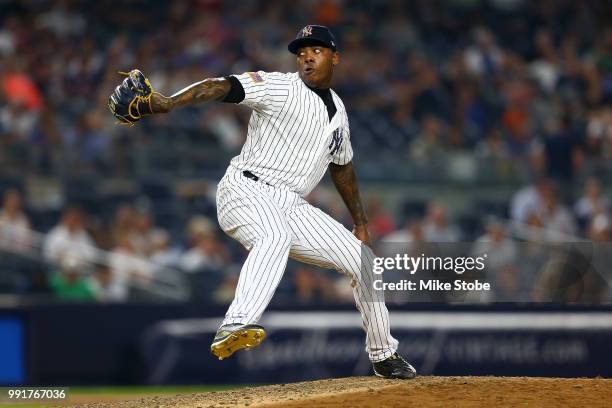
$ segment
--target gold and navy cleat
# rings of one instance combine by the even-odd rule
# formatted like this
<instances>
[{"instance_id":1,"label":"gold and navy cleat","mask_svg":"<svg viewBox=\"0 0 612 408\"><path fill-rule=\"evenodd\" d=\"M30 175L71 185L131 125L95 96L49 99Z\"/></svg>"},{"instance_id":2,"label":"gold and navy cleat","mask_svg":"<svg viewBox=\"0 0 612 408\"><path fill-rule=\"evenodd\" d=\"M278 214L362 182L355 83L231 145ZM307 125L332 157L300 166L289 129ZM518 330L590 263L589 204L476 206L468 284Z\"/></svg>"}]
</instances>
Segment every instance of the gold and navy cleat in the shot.
<instances>
[{"instance_id":1,"label":"gold and navy cleat","mask_svg":"<svg viewBox=\"0 0 612 408\"><path fill-rule=\"evenodd\" d=\"M211 345L211 353L221 360L229 357L235 352L242 349L250 349L258 346L266 338L266 333L263 327L259 325L251 324L246 325L242 324L229 324L219 328Z\"/></svg>"}]
</instances>

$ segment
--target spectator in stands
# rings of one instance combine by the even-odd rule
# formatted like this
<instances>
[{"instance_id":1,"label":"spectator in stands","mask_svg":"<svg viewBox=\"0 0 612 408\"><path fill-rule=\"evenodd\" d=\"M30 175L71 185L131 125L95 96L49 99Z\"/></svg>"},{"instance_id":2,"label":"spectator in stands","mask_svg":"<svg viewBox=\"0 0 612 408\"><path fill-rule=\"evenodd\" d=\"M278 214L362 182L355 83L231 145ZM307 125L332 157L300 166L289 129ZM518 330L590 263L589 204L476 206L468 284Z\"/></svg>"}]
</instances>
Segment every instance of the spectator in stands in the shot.
<instances>
[{"instance_id":1,"label":"spectator in stands","mask_svg":"<svg viewBox=\"0 0 612 408\"><path fill-rule=\"evenodd\" d=\"M588 120L586 131L585 150L585 154L588 162L596 162L599 157L604 157L608 158L612 157L612 109L606 106L603 106L589 111Z\"/></svg>"},{"instance_id":2,"label":"spectator in stands","mask_svg":"<svg viewBox=\"0 0 612 408\"><path fill-rule=\"evenodd\" d=\"M296 294L296 300L299 302L318 302L322 301L327 302L337 301L334 281L323 273L307 266L300 266L294 271L293 275Z\"/></svg>"},{"instance_id":3,"label":"spectator in stands","mask_svg":"<svg viewBox=\"0 0 612 408\"><path fill-rule=\"evenodd\" d=\"M429 117L436 117L449 122L451 115L450 96L447 89L441 81L439 73L432 61L423 54L414 53L409 59L409 69L414 78L413 84L414 88L413 115L416 120L422 121Z\"/></svg>"},{"instance_id":4,"label":"spectator in stands","mask_svg":"<svg viewBox=\"0 0 612 408\"><path fill-rule=\"evenodd\" d=\"M122 238L134 234L136 214L131 204L123 203L116 209L113 221L110 227L110 231L114 245L116 246Z\"/></svg>"},{"instance_id":5,"label":"spectator in stands","mask_svg":"<svg viewBox=\"0 0 612 408\"><path fill-rule=\"evenodd\" d=\"M593 50L592 61L597 71L598 81L600 85L599 89L601 101L609 103L612 99L612 88L610 84L612 81L612 29L606 26L598 37Z\"/></svg>"},{"instance_id":6,"label":"spectator in stands","mask_svg":"<svg viewBox=\"0 0 612 408\"><path fill-rule=\"evenodd\" d=\"M405 223L404 227L384 237L376 249L376 253L381 256L392 257L405 254L415 257L419 257L432 251L436 251L435 245L433 246L426 242L422 219L414 218L409 220ZM410 278L406 271L400 270L385 271L385 278L391 281L398 282L402 279ZM401 303L406 301L406 295L398 291L385 294L387 300L392 302ZM350 295L339 287L336 289L346 296Z\"/></svg>"},{"instance_id":7,"label":"spectator in stands","mask_svg":"<svg viewBox=\"0 0 612 408\"><path fill-rule=\"evenodd\" d=\"M492 128L487 133L485 137L477 144L475 152L478 157L490 161L495 164L499 171L500 175L508 174L509 166L510 153L507 145L500 128Z\"/></svg>"},{"instance_id":8,"label":"spectator in stands","mask_svg":"<svg viewBox=\"0 0 612 408\"><path fill-rule=\"evenodd\" d=\"M109 146L111 139L104 131L102 127L103 120L100 113L96 112L89 112L78 119L73 129L63 134L63 143L70 156L70 160L73 165L73 171L92 172L104 170L104 163L108 162Z\"/></svg>"},{"instance_id":9,"label":"spectator in stands","mask_svg":"<svg viewBox=\"0 0 612 408\"><path fill-rule=\"evenodd\" d=\"M4 22L3 27L0 28L0 57L9 56L13 56L17 47L17 33L19 30L19 22L16 18L12 17L7 17Z\"/></svg>"},{"instance_id":10,"label":"spectator in stands","mask_svg":"<svg viewBox=\"0 0 612 408\"><path fill-rule=\"evenodd\" d=\"M430 254L437 256L439 255L439 249L436 244L431 245L430 242L426 242L423 221L419 218L412 218L405 223L404 227L389 234L383 238L376 250L376 254L380 256L393 257L405 254L409 256L416 257L426 256ZM397 269L385 271L385 279L391 282L398 282L404 279L411 279L411 271ZM390 291L385 294L385 297L388 302L400 304L406 303L407 299L406 294L399 291ZM428 301L430 298L427 293L413 293L410 297L410 301ZM337 286L338 293L342 294L344 299L349 299L349 294L342 287Z\"/></svg>"},{"instance_id":11,"label":"spectator in stands","mask_svg":"<svg viewBox=\"0 0 612 408\"><path fill-rule=\"evenodd\" d=\"M64 160L64 156L62 148L62 136L58 120L58 116L54 109L47 107L41 113L38 121L30 136L30 142L29 147L33 161L32 166L43 174L56 174L60 169L68 167Z\"/></svg>"},{"instance_id":12,"label":"spectator in stands","mask_svg":"<svg viewBox=\"0 0 612 408\"><path fill-rule=\"evenodd\" d=\"M574 210L576 216L582 225L588 225L595 216L599 214L607 214L610 207L609 199L603 196L601 190L601 182L596 178L589 178L585 184L584 195L575 203Z\"/></svg>"},{"instance_id":13,"label":"spectator in stands","mask_svg":"<svg viewBox=\"0 0 612 408\"><path fill-rule=\"evenodd\" d=\"M69 206L64 210L59 224L50 231L44 239L43 248L43 254L46 260L53 263L61 264L65 262L65 258L78 260L78 262L88 264L93 263L97 257L96 247L94 242L85 228L84 213L79 207L73 206Z\"/></svg>"},{"instance_id":14,"label":"spectator in stands","mask_svg":"<svg viewBox=\"0 0 612 408\"><path fill-rule=\"evenodd\" d=\"M89 266L85 264L80 257L73 253L70 253L61 258L59 265L59 269L50 277L50 285L53 292L56 297L62 300L73 301L92 301L96 299L95 291L89 280L86 278Z\"/></svg>"},{"instance_id":15,"label":"spectator in stands","mask_svg":"<svg viewBox=\"0 0 612 408\"><path fill-rule=\"evenodd\" d=\"M525 297L528 299L536 300L537 296L537 283L541 271L550 258L550 247L545 238L547 234L541 219L536 212L532 212L527 218L526 228L516 229L515 232L523 242L518 245L520 261L516 265L520 275L525 278L525 285L530 293Z\"/></svg>"},{"instance_id":16,"label":"spectator in stands","mask_svg":"<svg viewBox=\"0 0 612 408\"><path fill-rule=\"evenodd\" d=\"M545 196L552 194L553 185L551 181L545 178L540 178L535 183L535 184L524 187L515 193L511 201L510 208L511 217L513 221L523 224L527 223L529 217L533 214L542 212L544 204L543 205L544 197Z\"/></svg>"},{"instance_id":17,"label":"spectator in stands","mask_svg":"<svg viewBox=\"0 0 612 408\"><path fill-rule=\"evenodd\" d=\"M566 182L571 180L574 174L579 172L581 165L576 158L578 153L582 151L580 144L579 136L570 128L571 122L566 111L563 118L558 118L554 117L546 119L544 146L544 150L546 154L546 159L548 175L557 180ZM569 109L565 107L561 109Z\"/></svg>"},{"instance_id":18,"label":"spectator in stands","mask_svg":"<svg viewBox=\"0 0 612 408\"><path fill-rule=\"evenodd\" d=\"M122 302L127 300L128 296L128 290L127 285L120 281L109 266L103 265L98 265L93 275L89 281L96 298L100 302Z\"/></svg>"},{"instance_id":19,"label":"spectator in stands","mask_svg":"<svg viewBox=\"0 0 612 408\"><path fill-rule=\"evenodd\" d=\"M530 73L537 81L541 89L550 95L555 89L562 73L561 70L559 55L550 31L541 28L535 35L534 44L538 54L537 59L530 63L529 69Z\"/></svg>"},{"instance_id":20,"label":"spectator in stands","mask_svg":"<svg viewBox=\"0 0 612 408\"><path fill-rule=\"evenodd\" d=\"M610 221L608 216L604 214L598 214L593 219L588 229L588 237L594 243L579 243L571 242L551 246L545 263L534 286L534 300L549 302L596 304L605 300L609 301L611 293L608 281L610 252L608 248L610 237Z\"/></svg>"},{"instance_id":21,"label":"spectator in stands","mask_svg":"<svg viewBox=\"0 0 612 408\"><path fill-rule=\"evenodd\" d=\"M599 213L593 217L590 223L589 222L587 237L591 240L595 242L602 242L609 243L611 238L611 228L610 219L609 215L603 213Z\"/></svg>"},{"instance_id":22,"label":"spectator in stands","mask_svg":"<svg viewBox=\"0 0 612 408\"><path fill-rule=\"evenodd\" d=\"M542 206L538 214L541 219L546 231L545 236L548 241L566 241L571 240L577 234L576 225L571 212L563 205L559 203L555 189L551 189L546 191L542 198Z\"/></svg>"},{"instance_id":23,"label":"spectator in stands","mask_svg":"<svg viewBox=\"0 0 612 408\"><path fill-rule=\"evenodd\" d=\"M501 220L495 218L491 218L487 221L486 228L486 233L476 240L472 249L473 256L486 256L485 261L485 274L484 279L491 284L493 291L493 299L497 301L529 301L529 297L528 285L523 276L519 272L517 265L520 261L518 248L516 243L506 235L506 228L504 224ZM522 287L523 291L519 291Z\"/></svg>"},{"instance_id":24,"label":"spectator in stands","mask_svg":"<svg viewBox=\"0 0 612 408\"><path fill-rule=\"evenodd\" d=\"M459 240L460 236L458 228L449 222L446 207L441 203L432 200L428 205L427 211L423 225L424 237L427 242L455 242Z\"/></svg>"},{"instance_id":25,"label":"spectator in stands","mask_svg":"<svg viewBox=\"0 0 612 408\"><path fill-rule=\"evenodd\" d=\"M154 264L156 269L165 268L173 268L179 266L182 254L178 248L172 246L169 234L165 231L161 231L155 235L152 242L153 248L150 258L151 262Z\"/></svg>"},{"instance_id":26,"label":"spectator in stands","mask_svg":"<svg viewBox=\"0 0 612 408\"><path fill-rule=\"evenodd\" d=\"M372 196L368 200L366 206L366 212L368 215L368 224L372 241L376 241L381 237L385 236L395 230L395 224L392 216L383 206L381 201L378 197Z\"/></svg>"},{"instance_id":27,"label":"spectator in stands","mask_svg":"<svg viewBox=\"0 0 612 408\"><path fill-rule=\"evenodd\" d=\"M42 107L43 101L43 97L40 90L33 79L31 73L27 70L23 60L13 58L4 60L5 68L3 75L0 76L0 86L8 104L15 108L19 108L19 115L30 113L27 120L29 127L35 119L37 111ZM18 125L18 129L24 130L26 129ZM25 132L23 136L28 135Z\"/></svg>"},{"instance_id":28,"label":"spectator in stands","mask_svg":"<svg viewBox=\"0 0 612 408\"><path fill-rule=\"evenodd\" d=\"M507 141L510 154L515 158L527 157L533 145L534 137L533 129L536 119L531 116L532 106L535 96L535 91L533 85L525 79L521 78L514 78L505 81L502 88L503 92L502 97L507 100L505 108L501 118L507 136Z\"/></svg>"},{"instance_id":29,"label":"spectator in stands","mask_svg":"<svg viewBox=\"0 0 612 408\"><path fill-rule=\"evenodd\" d=\"M443 125L440 119L432 115L428 115L423 120L421 126L421 132L410 145L410 159L417 165L428 167L437 165L443 158L445 151L444 140L442 140L442 129Z\"/></svg>"},{"instance_id":30,"label":"spectator in stands","mask_svg":"<svg viewBox=\"0 0 612 408\"><path fill-rule=\"evenodd\" d=\"M10 139L11 145L13 145L26 142L29 135L30 135L36 124L37 117L35 112L28 110L25 105L24 101L19 100L0 106L0 130L2 128L6 139L10 134L11 140ZM5 139L5 143L9 141Z\"/></svg>"},{"instance_id":31,"label":"spectator in stands","mask_svg":"<svg viewBox=\"0 0 612 408\"><path fill-rule=\"evenodd\" d=\"M150 284L154 271L153 265L143 256L135 248L132 241L129 236L125 236L120 239L118 246L111 252L109 259L109 263L111 275L111 284L113 295L119 298L126 298L132 286L145 290Z\"/></svg>"},{"instance_id":32,"label":"spectator in stands","mask_svg":"<svg viewBox=\"0 0 612 408\"><path fill-rule=\"evenodd\" d=\"M53 7L48 11L38 16L35 23L37 28L42 29L48 29L60 37L65 38L71 36L76 37L84 33L87 27L87 22L75 3L64 1L55 3Z\"/></svg>"},{"instance_id":33,"label":"spectator in stands","mask_svg":"<svg viewBox=\"0 0 612 408\"><path fill-rule=\"evenodd\" d=\"M590 273L584 278L585 288L585 292L590 294L590 301L593 303L609 303L612 299L612 288L609 281L610 277L609 270L610 261L612 254L609 250L610 241L612 240L612 227L609 214L599 213L593 217L588 228L587 238L596 243L595 246L594 256L588 258L590 262Z\"/></svg>"},{"instance_id":34,"label":"spectator in stands","mask_svg":"<svg viewBox=\"0 0 612 408\"><path fill-rule=\"evenodd\" d=\"M207 117L204 122L207 129L213 134L214 134L223 148L228 151L233 152L241 148L245 140L245 136L241 125L232 110L222 105L210 109L207 113Z\"/></svg>"},{"instance_id":35,"label":"spectator in stands","mask_svg":"<svg viewBox=\"0 0 612 408\"><path fill-rule=\"evenodd\" d=\"M216 303L223 304L229 304L233 300L239 277L238 274L234 274L227 277L216 289L213 294L213 298ZM343 286L348 286L347 284Z\"/></svg>"},{"instance_id":36,"label":"spectator in stands","mask_svg":"<svg viewBox=\"0 0 612 408\"><path fill-rule=\"evenodd\" d=\"M407 248L408 252L417 254L425 241L425 235L423 227L423 221L418 218L413 218L408 220L402 228L392 232L384 237L381 242L385 244L396 243L408 244Z\"/></svg>"},{"instance_id":37,"label":"spectator in stands","mask_svg":"<svg viewBox=\"0 0 612 408\"><path fill-rule=\"evenodd\" d=\"M195 216L190 220L187 230L192 247L182 256L180 263L182 269L188 272L200 272L205 270L223 273L225 268L230 264L231 258L227 248L220 243L216 235L215 226L209 218L202 216Z\"/></svg>"},{"instance_id":38,"label":"spectator in stands","mask_svg":"<svg viewBox=\"0 0 612 408\"><path fill-rule=\"evenodd\" d=\"M0 249L11 253L24 254L31 252L34 238L30 226L29 220L22 207L22 200L20 192L15 189L9 189L4 193L3 200L3 205L0 211Z\"/></svg>"},{"instance_id":39,"label":"spectator in stands","mask_svg":"<svg viewBox=\"0 0 612 408\"><path fill-rule=\"evenodd\" d=\"M154 219L149 209L145 208L140 208L135 215L133 232L131 237L133 248L136 252L148 257L152 255L155 249L155 243L159 238L160 235L168 233L164 229L160 228L155 225Z\"/></svg>"},{"instance_id":40,"label":"spectator in stands","mask_svg":"<svg viewBox=\"0 0 612 408\"><path fill-rule=\"evenodd\" d=\"M43 99L34 79L21 58L11 58L0 59L0 169L4 163L7 172L23 169L31 159L31 152L29 148L28 139L38 120L38 115Z\"/></svg>"},{"instance_id":41,"label":"spectator in stands","mask_svg":"<svg viewBox=\"0 0 612 408\"><path fill-rule=\"evenodd\" d=\"M473 44L467 47L464 53L464 61L469 73L475 78L480 78L493 75L500 69L504 61L504 53L501 48L497 45L494 35L488 28L480 26L475 28L472 33L473 39Z\"/></svg>"}]
</instances>

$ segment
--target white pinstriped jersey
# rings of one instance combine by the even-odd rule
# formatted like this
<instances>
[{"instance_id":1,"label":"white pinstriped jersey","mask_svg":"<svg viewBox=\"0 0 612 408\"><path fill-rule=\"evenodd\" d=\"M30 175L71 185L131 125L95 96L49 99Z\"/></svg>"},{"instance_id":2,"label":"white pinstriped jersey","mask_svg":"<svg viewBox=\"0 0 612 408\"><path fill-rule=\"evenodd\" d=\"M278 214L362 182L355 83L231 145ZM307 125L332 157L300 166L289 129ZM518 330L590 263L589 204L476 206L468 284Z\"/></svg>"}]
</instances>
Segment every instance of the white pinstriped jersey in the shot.
<instances>
[{"instance_id":1,"label":"white pinstriped jersey","mask_svg":"<svg viewBox=\"0 0 612 408\"><path fill-rule=\"evenodd\" d=\"M230 166L218 186L217 199L217 213L220 225L224 232L241 243L250 252L240 274L234 298L221 325L257 323L268 305L284 273L288 258L315 265L337 269L351 278L354 297L362 316L362 321L366 334L366 349L372 362L381 361L391 356L397 350L398 342L391 336L388 310L383 302L374 298L371 276L361 264L372 265L370 261L362 262L362 243L346 228L319 209L306 202L303 197L311 191L321 179L330 163L343 165L351 161L353 155L346 112L343 103L334 92L330 91L336 112L330 121L327 105L321 97L305 85L296 73L268 73L260 71L233 76L242 84L245 95L243 103L253 109L248 128L247 140L240 154L233 158ZM260 178L246 177L243 171L248 171Z\"/></svg>"},{"instance_id":2,"label":"white pinstriped jersey","mask_svg":"<svg viewBox=\"0 0 612 408\"><path fill-rule=\"evenodd\" d=\"M264 182L277 187L286 188L303 196L307 195L320 181L331 162L341 165L351 162L353 154L350 139L349 123L345 108L340 98L335 92L330 91L337 111L333 118L329 119L327 109L322 99L304 84L297 73L284 73L260 71L234 75L244 87L245 99L240 103L251 107L253 111L249 122L247 138L240 154L232 159L231 165L240 170L247 170L255 174Z\"/></svg>"}]
</instances>

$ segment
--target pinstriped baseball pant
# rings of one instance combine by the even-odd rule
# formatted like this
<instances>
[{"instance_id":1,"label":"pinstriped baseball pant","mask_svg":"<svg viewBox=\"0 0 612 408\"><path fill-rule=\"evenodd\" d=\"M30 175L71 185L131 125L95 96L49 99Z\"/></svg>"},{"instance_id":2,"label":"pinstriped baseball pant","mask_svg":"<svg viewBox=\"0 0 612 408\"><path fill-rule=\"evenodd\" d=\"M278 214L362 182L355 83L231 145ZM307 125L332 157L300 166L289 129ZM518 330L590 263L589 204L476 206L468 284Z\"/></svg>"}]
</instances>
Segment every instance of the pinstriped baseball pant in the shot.
<instances>
[{"instance_id":1,"label":"pinstriped baseball pant","mask_svg":"<svg viewBox=\"0 0 612 408\"><path fill-rule=\"evenodd\" d=\"M362 272L362 246L360 241L347 229L324 212L308 203L296 193L244 177L240 171L231 166L219 184L217 195L217 209L220 226L227 234L241 243L250 252L241 271L234 299L227 312L223 324L239 323L252 324L258 321L269 303L285 271L288 257L310 264L335 269L350 277L357 308L361 313L363 327L366 333L366 349L372 362L384 360L396 351L399 342L390 335L389 313L382 299L373 293L372 274Z\"/></svg>"}]
</instances>

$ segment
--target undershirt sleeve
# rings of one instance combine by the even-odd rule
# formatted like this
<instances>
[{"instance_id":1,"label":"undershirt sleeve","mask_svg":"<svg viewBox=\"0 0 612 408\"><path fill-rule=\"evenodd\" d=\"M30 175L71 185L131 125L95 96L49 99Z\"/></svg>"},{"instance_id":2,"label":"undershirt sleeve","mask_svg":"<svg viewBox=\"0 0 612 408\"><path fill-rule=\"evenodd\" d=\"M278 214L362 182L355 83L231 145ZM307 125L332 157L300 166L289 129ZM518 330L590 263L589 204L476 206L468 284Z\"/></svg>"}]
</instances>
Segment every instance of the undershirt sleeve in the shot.
<instances>
[{"instance_id":1,"label":"undershirt sleeve","mask_svg":"<svg viewBox=\"0 0 612 408\"><path fill-rule=\"evenodd\" d=\"M241 102L245 99L245 94L243 86L237 78L233 76L228 76L224 77L230 82L231 87L228 93L225 97L221 102L232 103L237 104Z\"/></svg>"}]
</instances>

